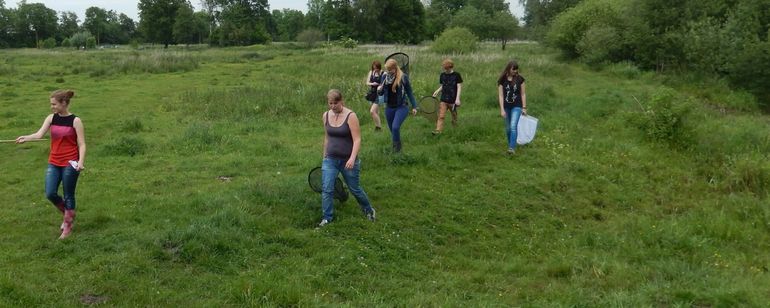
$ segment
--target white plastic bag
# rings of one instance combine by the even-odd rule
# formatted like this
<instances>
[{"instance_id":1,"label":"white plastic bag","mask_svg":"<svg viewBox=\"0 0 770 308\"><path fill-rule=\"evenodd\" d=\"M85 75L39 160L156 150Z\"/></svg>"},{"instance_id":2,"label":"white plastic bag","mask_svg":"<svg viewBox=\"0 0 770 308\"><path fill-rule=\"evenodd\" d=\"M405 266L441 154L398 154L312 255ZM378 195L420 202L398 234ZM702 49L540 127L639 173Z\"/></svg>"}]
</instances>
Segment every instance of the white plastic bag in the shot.
<instances>
[{"instance_id":1,"label":"white plastic bag","mask_svg":"<svg viewBox=\"0 0 770 308\"><path fill-rule=\"evenodd\" d=\"M517 144L521 145L530 143L534 139L536 132L538 123L538 119L528 115L522 115L519 120L517 128Z\"/></svg>"}]
</instances>

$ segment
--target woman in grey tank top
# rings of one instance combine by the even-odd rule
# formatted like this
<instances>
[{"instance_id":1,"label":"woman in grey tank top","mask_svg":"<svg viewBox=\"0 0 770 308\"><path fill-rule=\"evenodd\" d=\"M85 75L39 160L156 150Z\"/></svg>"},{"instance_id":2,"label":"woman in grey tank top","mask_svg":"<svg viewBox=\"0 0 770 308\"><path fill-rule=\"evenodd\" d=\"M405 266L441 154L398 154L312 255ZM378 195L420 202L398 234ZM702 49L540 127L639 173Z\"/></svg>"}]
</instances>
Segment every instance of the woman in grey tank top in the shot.
<instances>
[{"instance_id":1,"label":"woman in grey tank top","mask_svg":"<svg viewBox=\"0 0 770 308\"><path fill-rule=\"evenodd\" d=\"M322 203L323 217L318 227L324 226L333 220L333 201L334 183L338 173L342 174L348 188L359 204L364 215L371 221L375 221L375 211L372 207L366 194L359 184L360 166L360 161L357 157L361 146L360 128L358 119L355 113L345 107L341 92L336 89L332 89L327 94L328 111L323 114L323 121L325 132L322 171Z\"/></svg>"}]
</instances>

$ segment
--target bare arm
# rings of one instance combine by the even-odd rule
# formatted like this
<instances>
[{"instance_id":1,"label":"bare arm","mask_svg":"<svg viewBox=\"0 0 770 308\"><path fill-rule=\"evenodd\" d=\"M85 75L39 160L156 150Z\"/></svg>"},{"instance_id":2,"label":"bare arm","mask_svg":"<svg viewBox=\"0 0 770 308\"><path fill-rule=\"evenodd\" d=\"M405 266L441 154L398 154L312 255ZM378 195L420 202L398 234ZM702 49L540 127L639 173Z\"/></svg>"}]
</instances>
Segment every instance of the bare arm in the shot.
<instances>
[{"instance_id":1,"label":"bare arm","mask_svg":"<svg viewBox=\"0 0 770 308\"><path fill-rule=\"evenodd\" d=\"M462 83L458 83L457 86L457 94L455 103L456 105L460 105L461 103L461 98L460 100L462 89Z\"/></svg>"},{"instance_id":2,"label":"bare arm","mask_svg":"<svg viewBox=\"0 0 770 308\"><path fill-rule=\"evenodd\" d=\"M527 110L526 94L525 85L523 82L521 85L520 93L521 91L521 96L522 104L523 114L527 115Z\"/></svg>"},{"instance_id":3,"label":"bare arm","mask_svg":"<svg viewBox=\"0 0 770 308\"><path fill-rule=\"evenodd\" d=\"M37 132L29 135L21 136L17 137L16 139L16 143L23 143L29 140L34 139L38 139L42 138L49 129L52 121L53 115L53 113L45 118L43 123L40 128Z\"/></svg>"},{"instance_id":4,"label":"bare arm","mask_svg":"<svg viewBox=\"0 0 770 308\"><path fill-rule=\"evenodd\" d=\"M76 169L78 172L84 168L84 162L86 155L86 145L84 133L84 127L82 122L80 118L76 117L73 122L73 126L76 132L77 136L77 141L79 153L78 167Z\"/></svg>"},{"instance_id":5,"label":"bare arm","mask_svg":"<svg viewBox=\"0 0 770 308\"><path fill-rule=\"evenodd\" d=\"M438 89L435 90L432 96L436 97L440 91L441 91L442 87L443 86L439 85Z\"/></svg>"},{"instance_id":6,"label":"bare arm","mask_svg":"<svg viewBox=\"0 0 770 308\"><path fill-rule=\"evenodd\" d=\"M506 115L504 107L503 92L503 87L502 85L498 85L498 99L500 108L501 116L505 118Z\"/></svg>"},{"instance_id":7,"label":"bare arm","mask_svg":"<svg viewBox=\"0 0 770 308\"><path fill-rule=\"evenodd\" d=\"M322 119L324 130L324 139L322 153L322 157L325 158L326 156L326 151L328 140L328 136L326 133L325 128L327 116L328 111L323 114Z\"/></svg>"},{"instance_id":8,"label":"bare arm","mask_svg":"<svg viewBox=\"0 0 770 308\"><path fill-rule=\"evenodd\" d=\"M357 118L356 114L351 111L350 115L348 119L348 124L350 128L351 134L353 141L353 145L350 157L345 166L346 169L351 169L354 167L361 144L361 140L359 120Z\"/></svg>"}]
</instances>

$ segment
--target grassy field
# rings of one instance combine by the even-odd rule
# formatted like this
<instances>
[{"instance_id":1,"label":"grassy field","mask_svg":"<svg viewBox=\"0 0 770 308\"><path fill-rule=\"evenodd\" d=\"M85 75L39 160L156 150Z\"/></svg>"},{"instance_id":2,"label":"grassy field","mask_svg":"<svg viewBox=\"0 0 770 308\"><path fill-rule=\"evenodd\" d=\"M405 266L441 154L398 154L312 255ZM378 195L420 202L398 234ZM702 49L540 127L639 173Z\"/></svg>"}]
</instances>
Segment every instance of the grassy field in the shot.
<instances>
[{"instance_id":1,"label":"grassy field","mask_svg":"<svg viewBox=\"0 0 770 308\"><path fill-rule=\"evenodd\" d=\"M504 53L491 44L472 54L452 57L465 80L459 128L448 127L440 137L430 135L435 124L422 117L409 117L402 131L404 151L398 155L391 154L389 132L374 133L363 82L369 63L399 49L412 55L415 95L427 95L436 89L442 57L422 47L362 46L355 49L297 49L287 45L227 49L59 51L0 50L0 140L34 132L49 112L48 95L53 89L70 88L77 92L70 109L84 121L88 148L86 167L78 183L78 215L72 237L57 241L60 216L44 197L43 182L48 150L47 143L0 144L0 188L5 199L0 210L0 306L74 306L93 303L114 306L626 306L763 306L770 302L770 159L770 122L752 98L711 81L654 75L623 64L597 69L560 62L555 52L535 44L512 44ZM338 206L335 223L318 230L321 198L307 187L307 171L320 164L326 91L338 87L363 124L362 183L379 214L376 224L363 219L353 198ZM496 99L496 77L510 58L517 58L527 82L529 112L541 121L536 140L508 157Z\"/></svg>"}]
</instances>

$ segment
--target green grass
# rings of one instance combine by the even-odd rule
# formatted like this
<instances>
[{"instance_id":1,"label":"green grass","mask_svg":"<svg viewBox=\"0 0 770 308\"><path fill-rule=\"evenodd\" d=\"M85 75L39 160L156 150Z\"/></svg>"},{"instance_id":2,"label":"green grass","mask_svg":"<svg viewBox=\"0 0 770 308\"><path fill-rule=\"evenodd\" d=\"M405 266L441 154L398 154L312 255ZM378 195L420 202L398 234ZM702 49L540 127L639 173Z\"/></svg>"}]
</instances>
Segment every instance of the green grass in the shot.
<instances>
[{"instance_id":1,"label":"green grass","mask_svg":"<svg viewBox=\"0 0 770 308\"><path fill-rule=\"evenodd\" d=\"M369 63L398 49L393 46L361 46L356 49L289 49L282 46L164 51L69 51L3 50L0 65L2 140L34 132L48 112L48 92L59 87L76 89L71 110L83 118L88 146L87 166L78 183L78 216L72 238L56 241L60 217L43 195L43 179L48 150L47 144L1 145L3 214L0 219L0 306L74 306L98 301L111 306L532 306L762 306L770 301L770 206L767 199L770 186L770 122L754 108L734 107L735 92L699 91L677 84L670 105L659 105L654 95L667 91L666 79L622 64L598 71L557 60L559 54L535 44L512 44L502 53L497 45L485 45L475 53L452 57L465 80L459 128L448 127L440 137L430 135L435 124L421 117L409 117L402 130L404 153L391 155L389 133L374 133L363 82ZM319 231L320 197L307 187L306 172L320 164L323 133L320 115L326 110L325 95L329 88L341 88L348 107L358 112L362 125L362 184L379 213L376 224L364 220L353 198L336 208L336 221ZM517 58L527 82L529 112L541 121L536 140L508 158L496 98L495 80L509 58ZM422 47L402 47L412 57L412 78L417 96L435 91L442 57ZM651 139L650 130L662 131L658 108L674 108L689 103L687 111L670 113L683 124L669 140Z\"/></svg>"}]
</instances>

